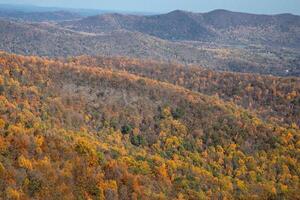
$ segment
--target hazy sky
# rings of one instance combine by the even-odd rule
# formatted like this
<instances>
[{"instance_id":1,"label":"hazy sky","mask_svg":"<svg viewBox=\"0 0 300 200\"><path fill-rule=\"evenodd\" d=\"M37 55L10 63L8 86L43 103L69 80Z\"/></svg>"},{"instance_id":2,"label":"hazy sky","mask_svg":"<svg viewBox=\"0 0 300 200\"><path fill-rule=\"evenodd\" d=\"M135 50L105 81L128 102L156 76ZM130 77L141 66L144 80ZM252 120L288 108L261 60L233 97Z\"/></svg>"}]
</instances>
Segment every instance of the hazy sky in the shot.
<instances>
[{"instance_id":1,"label":"hazy sky","mask_svg":"<svg viewBox=\"0 0 300 200\"><path fill-rule=\"evenodd\" d=\"M300 15L300 0L0 0L0 3L13 4L27 4L43 6L68 7L75 8L90 8L106 10L138 11L155 12L165 12L177 9L193 11L198 12L202 12L209 11L215 9L226 9L234 11L238 11L256 13L274 14L275 13L292 13Z\"/></svg>"}]
</instances>

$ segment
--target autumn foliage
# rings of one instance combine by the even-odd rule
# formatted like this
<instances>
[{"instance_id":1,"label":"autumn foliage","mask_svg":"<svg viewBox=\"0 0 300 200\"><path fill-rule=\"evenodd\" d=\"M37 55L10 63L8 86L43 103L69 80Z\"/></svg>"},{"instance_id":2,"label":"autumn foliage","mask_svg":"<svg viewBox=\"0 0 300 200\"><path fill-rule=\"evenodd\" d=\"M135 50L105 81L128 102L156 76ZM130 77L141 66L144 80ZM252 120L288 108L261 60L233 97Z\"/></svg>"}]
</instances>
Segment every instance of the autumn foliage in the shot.
<instances>
[{"instance_id":1,"label":"autumn foliage","mask_svg":"<svg viewBox=\"0 0 300 200\"><path fill-rule=\"evenodd\" d=\"M183 78L183 84L172 85L173 78L164 81L145 78L136 73L133 75L130 70L118 70L108 67L101 68L81 65L83 63L58 61L35 57L27 57L0 53L0 199L129 199L288 199L299 199L300 151L300 131L294 117L280 123L272 123L270 113L265 119L259 108L264 108L261 100L254 102L256 112L250 112L232 102L226 102L220 98L201 94L200 85L195 91L189 90L187 78ZM299 98L299 92L290 90L290 100ZM275 107L280 104L275 100L270 102ZM216 91L224 91L229 96L224 87ZM270 80L264 76L262 82ZM274 114L277 121L280 114ZM287 114L293 116L287 108ZM287 82L283 87L289 87ZM252 107L247 103L247 109Z\"/></svg>"},{"instance_id":2,"label":"autumn foliage","mask_svg":"<svg viewBox=\"0 0 300 200\"><path fill-rule=\"evenodd\" d=\"M164 82L172 83L172 84L184 87L190 90L212 96L216 96L227 102L232 102L241 106L248 110L257 114L262 118L272 122L284 124L296 124L300 127L300 79L295 77L284 77L266 76L250 73L238 73L215 71L198 66L188 65L184 65L173 63L165 63L149 60L142 60L123 57L116 58L102 57L79 56L67 59L66 62L70 63L116 70L126 71L130 73Z\"/></svg>"}]
</instances>

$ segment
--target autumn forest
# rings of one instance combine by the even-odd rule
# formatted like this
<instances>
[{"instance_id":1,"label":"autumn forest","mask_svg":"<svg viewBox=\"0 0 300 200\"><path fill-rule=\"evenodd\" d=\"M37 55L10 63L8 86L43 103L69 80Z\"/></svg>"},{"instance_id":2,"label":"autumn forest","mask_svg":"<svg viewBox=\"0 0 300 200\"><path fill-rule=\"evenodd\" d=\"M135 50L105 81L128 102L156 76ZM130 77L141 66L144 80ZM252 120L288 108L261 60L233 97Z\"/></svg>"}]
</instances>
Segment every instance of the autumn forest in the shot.
<instances>
[{"instance_id":1,"label":"autumn forest","mask_svg":"<svg viewBox=\"0 0 300 200\"><path fill-rule=\"evenodd\" d=\"M299 49L300 17L292 15L265 16L219 11L203 14L175 11L169 14L153 16L123 15L116 14L85 17L82 13L56 12L49 11L40 16L36 12L5 11L0 7L0 200L203 200L207 199L218 200L245 199L256 200L300 200L300 106Z\"/></svg>"},{"instance_id":2,"label":"autumn forest","mask_svg":"<svg viewBox=\"0 0 300 200\"><path fill-rule=\"evenodd\" d=\"M237 198L266 199L299 197L299 152L300 146L299 113L294 113L287 122L281 121L282 113L270 112L279 106L276 100L267 102L274 108L269 110L262 110L263 98L258 98L255 92L249 93L253 107L258 107L256 112L248 112L249 103L244 108L233 103L238 96L237 104L248 98L242 93L235 93L234 97L219 84L215 77L224 76L233 76L233 74L219 74L207 71L200 72L199 78L216 84L215 89L202 87L207 93L217 91L220 96L208 96L184 88L193 85L193 79L186 80L182 77L178 67L171 65L161 78L168 78L168 73L175 74L173 78L169 78L169 82L179 82L175 85L147 78L158 69L151 67L152 73L145 73L145 77L129 74L133 62L142 68L146 63L129 60L115 59L101 60L85 64L85 58L75 58L68 61L58 61L1 53L0 89L1 133L0 142L1 158L0 169L2 198L17 199L75 199L165 199L170 198L177 199L228 199ZM299 87L298 80L261 77L256 86L269 81L274 83L276 91L286 97L280 102L290 106L299 107ZM251 83L251 76L246 79L238 76L231 78L248 88ZM107 62L116 67L123 65L124 70L110 69L98 67ZM292 92L284 88L284 83L295 83ZM276 88L277 81L283 83L280 88ZM271 92L268 98L274 99L275 94ZM194 84L201 84L201 81L195 80ZM273 124L273 117L279 122ZM267 87L260 90L272 90Z\"/></svg>"}]
</instances>

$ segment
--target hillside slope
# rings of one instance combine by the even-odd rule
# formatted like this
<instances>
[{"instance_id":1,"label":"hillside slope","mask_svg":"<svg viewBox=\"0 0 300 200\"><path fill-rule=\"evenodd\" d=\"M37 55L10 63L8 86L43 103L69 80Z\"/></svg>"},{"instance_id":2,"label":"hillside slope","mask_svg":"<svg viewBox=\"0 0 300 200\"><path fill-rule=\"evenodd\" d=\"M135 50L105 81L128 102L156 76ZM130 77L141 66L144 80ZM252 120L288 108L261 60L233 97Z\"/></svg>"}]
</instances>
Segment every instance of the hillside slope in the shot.
<instances>
[{"instance_id":1,"label":"hillside slope","mask_svg":"<svg viewBox=\"0 0 300 200\"><path fill-rule=\"evenodd\" d=\"M283 46L288 47L299 48L300 44L300 16L288 14L276 15L260 15L232 12L224 10L217 10L206 13L194 13L178 10L165 14L149 16L122 15L118 14L108 14L90 17L74 21L62 22L61 25L75 30L98 33L115 30L124 29L130 31L136 31L151 35L160 38L170 40L182 40L216 42L228 44L252 45L254 44L275 46L278 47Z\"/></svg>"},{"instance_id":2,"label":"hillside slope","mask_svg":"<svg viewBox=\"0 0 300 200\"><path fill-rule=\"evenodd\" d=\"M130 31L136 31L164 39L171 40L203 40L208 39L214 35L213 33L209 31L206 27L202 27L201 24L191 18L187 13L180 11L175 11L170 13L161 15L149 16L126 15L118 14L107 14L95 16L88 17L81 20L69 21L60 23L62 26L81 31L99 33L104 32L124 29Z\"/></svg>"},{"instance_id":3,"label":"hillside slope","mask_svg":"<svg viewBox=\"0 0 300 200\"><path fill-rule=\"evenodd\" d=\"M4 20L0 20L1 27L0 32L0 38L4 42L0 43L0 48L7 51L21 54L46 56L55 57L62 57L66 56L87 54L88 55L125 55L135 57L149 57L160 60L175 59L177 55L182 59L186 56L195 57L202 54L200 50L183 44L170 42L136 32L120 31L116 31L105 34L94 34L83 32L74 32L74 31L57 27L50 24L26 23L15 22Z\"/></svg>"},{"instance_id":4,"label":"hillside slope","mask_svg":"<svg viewBox=\"0 0 300 200\"><path fill-rule=\"evenodd\" d=\"M27 57L1 53L0 58L0 188L0 197L4 199L138 199L201 199L232 198L288 199L299 198L299 154L300 132L296 127L286 128L266 123L243 109L215 98L200 94L178 86L149 79L123 72L71 64L34 57Z\"/></svg>"},{"instance_id":5,"label":"hillside slope","mask_svg":"<svg viewBox=\"0 0 300 200\"><path fill-rule=\"evenodd\" d=\"M62 57L82 55L98 55L121 56L127 56L135 58L145 58L166 61L176 61L182 63L192 63L201 65L208 68L227 71L246 72L266 74L271 74L283 76L300 76L300 71L299 67L300 60L299 51L287 48L268 48L261 46L244 47L229 46L192 42L177 42L160 39L143 33L120 30L104 33L92 33L76 31L60 27L47 23L35 23L15 22L4 20L0 20L1 29L0 30L0 49L14 53L29 55L34 55L56 57Z\"/></svg>"},{"instance_id":6,"label":"hillside slope","mask_svg":"<svg viewBox=\"0 0 300 200\"><path fill-rule=\"evenodd\" d=\"M295 124L300 126L300 78L283 78L268 76L263 76L255 74L243 74L224 72L220 72L214 71L197 66L176 64L172 63L165 63L153 61L146 61L120 57L118 58L81 56L66 60L67 62L74 63L81 65L111 69L124 71L141 76L181 86L193 91L196 91L208 95L216 95L226 101L233 102L251 111L256 112L259 116L272 122L281 123L285 123L289 125Z\"/></svg>"}]
</instances>

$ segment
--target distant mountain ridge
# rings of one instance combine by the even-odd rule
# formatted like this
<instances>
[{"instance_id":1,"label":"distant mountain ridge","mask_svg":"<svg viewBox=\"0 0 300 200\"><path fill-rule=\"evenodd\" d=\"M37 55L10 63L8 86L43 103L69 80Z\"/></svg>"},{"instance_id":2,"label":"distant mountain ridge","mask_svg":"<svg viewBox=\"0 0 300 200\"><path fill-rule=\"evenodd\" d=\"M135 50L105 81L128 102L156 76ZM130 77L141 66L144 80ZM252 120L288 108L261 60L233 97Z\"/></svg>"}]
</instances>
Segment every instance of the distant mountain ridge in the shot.
<instances>
[{"instance_id":1,"label":"distant mountain ridge","mask_svg":"<svg viewBox=\"0 0 300 200\"><path fill-rule=\"evenodd\" d=\"M194 64L217 70L240 72L247 72L285 76L300 76L300 33L299 16L288 14L274 15L274 16L239 13L221 10L217 10L207 13L194 13L177 10L166 14L146 16L123 14L106 14L79 18L64 12L51 12L51 14L44 12L40 14L28 13L28 20L19 20L3 17L0 21L0 49L9 52L28 55L34 55L56 57L63 57L83 55L125 56L134 58L151 59L170 62L179 62L185 64ZM69 16L75 19L65 19Z\"/></svg>"},{"instance_id":2,"label":"distant mountain ridge","mask_svg":"<svg viewBox=\"0 0 300 200\"><path fill-rule=\"evenodd\" d=\"M18 11L0 10L0 17L15 20L21 20L34 22L53 21L57 21L72 20L82 18L82 16L76 13L74 13L66 11L57 11L37 12L28 12Z\"/></svg>"},{"instance_id":3,"label":"distant mountain ridge","mask_svg":"<svg viewBox=\"0 0 300 200\"><path fill-rule=\"evenodd\" d=\"M63 11L71 13L78 14L83 17L92 16L101 14L105 13L109 13L113 12L111 10L107 10L97 9L96 8L92 9L71 8L57 7L47 7L30 5L14 4L1 4L0 2L0 12L6 11L13 12L33 13L54 12ZM146 15L155 14L153 13L143 12L125 11L120 11L120 13L129 13L139 15Z\"/></svg>"},{"instance_id":4,"label":"distant mountain ridge","mask_svg":"<svg viewBox=\"0 0 300 200\"><path fill-rule=\"evenodd\" d=\"M290 14L270 15L260 15L234 12L223 10L217 10L206 13L194 13L180 10L176 10L166 14L145 16L114 14L106 14L88 17L83 19L63 22L60 25L70 28L74 30L98 33L122 29L130 31L136 31L151 35L163 39L181 41L179 40L200 41L218 41L235 43L239 42L272 45L300 47L300 16Z\"/></svg>"},{"instance_id":5,"label":"distant mountain ridge","mask_svg":"<svg viewBox=\"0 0 300 200\"><path fill-rule=\"evenodd\" d=\"M242 26L255 26L278 25L282 25L283 23L287 23L287 25L295 25L299 26L300 24L300 16L295 15L291 14L283 14L271 15L253 14L247 13L235 12L224 10L215 10L210 12L202 14L205 23L210 24L215 28L224 28Z\"/></svg>"}]
</instances>

